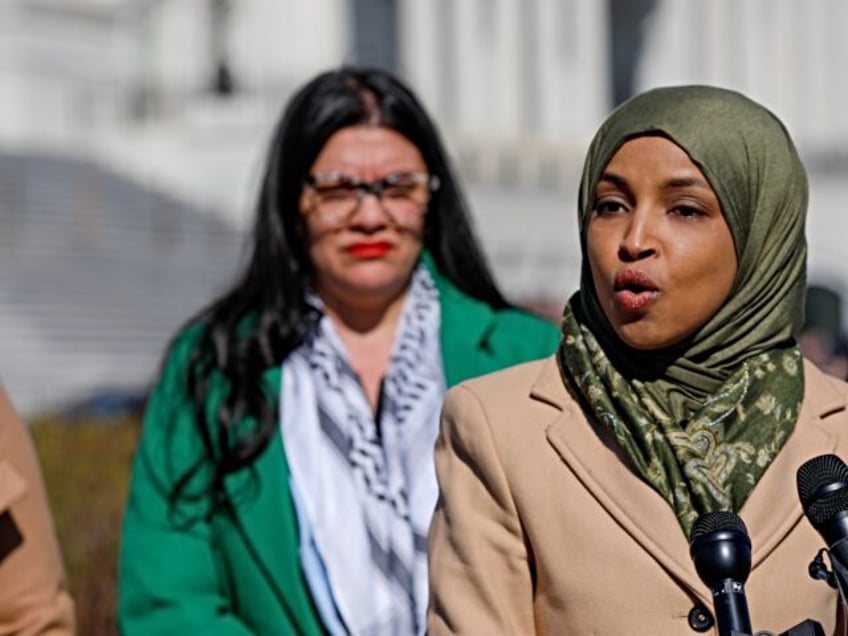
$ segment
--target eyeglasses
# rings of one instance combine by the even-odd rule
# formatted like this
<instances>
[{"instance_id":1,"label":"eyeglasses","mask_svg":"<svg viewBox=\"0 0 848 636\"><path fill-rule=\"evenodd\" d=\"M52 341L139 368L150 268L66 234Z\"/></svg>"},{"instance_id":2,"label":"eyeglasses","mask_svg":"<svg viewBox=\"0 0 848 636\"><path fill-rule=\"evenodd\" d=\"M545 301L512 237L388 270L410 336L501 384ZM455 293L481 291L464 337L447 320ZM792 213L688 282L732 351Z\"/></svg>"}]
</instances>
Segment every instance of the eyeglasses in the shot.
<instances>
[{"instance_id":1,"label":"eyeglasses","mask_svg":"<svg viewBox=\"0 0 848 636\"><path fill-rule=\"evenodd\" d=\"M342 173L331 172L308 175L304 181L304 186L311 195L313 203L312 210L318 214L325 223L333 225L343 225L353 216L366 195L371 194L377 198L382 208L395 224L402 225L413 223L425 214L430 195L440 187L440 181L437 176L422 172L406 173L395 173L371 182L366 182Z\"/></svg>"}]
</instances>

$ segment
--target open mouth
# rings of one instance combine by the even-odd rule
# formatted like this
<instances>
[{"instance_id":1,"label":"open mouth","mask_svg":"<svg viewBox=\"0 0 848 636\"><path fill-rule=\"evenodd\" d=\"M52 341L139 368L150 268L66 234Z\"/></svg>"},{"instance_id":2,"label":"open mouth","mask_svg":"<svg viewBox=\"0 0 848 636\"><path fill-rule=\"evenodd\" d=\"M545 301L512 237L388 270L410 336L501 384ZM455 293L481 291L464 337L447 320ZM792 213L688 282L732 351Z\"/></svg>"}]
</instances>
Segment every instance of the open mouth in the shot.
<instances>
[{"instance_id":1,"label":"open mouth","mask_svg":"<svg viewBox=\"0 0 848 636\"><path fill-rule=\"evenodd\" d=\"M651 278L646 274L637 270L625 270L616 275L614 283L614 291L616 300L625 311L639 311L656 299L660 293L658 288Z\"/></svg>"}]
</instances>

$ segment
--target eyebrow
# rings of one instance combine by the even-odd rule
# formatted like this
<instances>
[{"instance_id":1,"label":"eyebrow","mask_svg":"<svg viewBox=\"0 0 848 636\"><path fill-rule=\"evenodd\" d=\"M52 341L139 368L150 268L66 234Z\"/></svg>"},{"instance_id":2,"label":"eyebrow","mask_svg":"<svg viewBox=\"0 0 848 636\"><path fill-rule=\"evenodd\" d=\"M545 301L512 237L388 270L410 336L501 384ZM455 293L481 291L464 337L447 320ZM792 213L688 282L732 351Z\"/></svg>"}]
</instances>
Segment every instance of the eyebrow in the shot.
<instances>
[{"instance_id":1,"label":"eyebrow","mask_svg":"<svg viewBox=\"0 0 848 636\"><path fill-rule=\"evenodd\" d=\"M598 183L604 182L608 182L623 189L627 189L627 181L622 177L613 173L604 172L599 179Z\"/></svg>"},{"instance_id":2,"label":"eyebrow","mask_svg":"<svg viewBox=\"0 0 848 636\"><path fill-rule=\"evenodd\" d=\"M712 190L711 186L703 179L695 177L683 177L679 178L672 178L665 182L664 187L665 189L669 189L687 187L695 187Z\"/></svg>"},{"instance_id":3,"label":"eyebrow","mask_svg":"<svg viewBox=\"0 0 848 636\"><path fill-rule=\"evenodd\" d=\"M668 190L677 188L692 187L696 187L704 189L712 190L711 186L703 179L695 177L676 177L668 180L663 184L663 188ZM606 172L600 176L599 182L608 182L622 189L629 190L629 186L627 180L623 177L614 173Z\"/></svg>"}]
</instances>

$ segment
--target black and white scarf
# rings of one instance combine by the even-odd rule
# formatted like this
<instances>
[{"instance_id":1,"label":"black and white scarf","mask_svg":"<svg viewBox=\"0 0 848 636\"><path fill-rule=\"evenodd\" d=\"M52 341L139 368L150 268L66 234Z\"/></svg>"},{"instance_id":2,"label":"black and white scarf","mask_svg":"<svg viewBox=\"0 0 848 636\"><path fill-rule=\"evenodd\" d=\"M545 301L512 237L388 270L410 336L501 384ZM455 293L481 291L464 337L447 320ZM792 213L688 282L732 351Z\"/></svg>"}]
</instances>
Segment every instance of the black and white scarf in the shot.
<instances>
[{"instance_id":1,"label":"black and white scarf","mask_svg":"<svg viewBox=\"0 0 848 636\"><path fill-rule=\"evenodd\" d=\"M307 572L307 581L315 597L329 594L346 633L369 636L423 634L427 597L426 537L438 490L433 463L433 451L445 385L439 336L440 312L438 293L426 268L417 267L403 309L383 385L379 422L375 422L374 415L341 341L329 317L323 317L316 332L284 361L281 409L281 427L301 524L307 523L311 542L301 560L318 557L322 576Z\"/></svg>"}]
</instances>

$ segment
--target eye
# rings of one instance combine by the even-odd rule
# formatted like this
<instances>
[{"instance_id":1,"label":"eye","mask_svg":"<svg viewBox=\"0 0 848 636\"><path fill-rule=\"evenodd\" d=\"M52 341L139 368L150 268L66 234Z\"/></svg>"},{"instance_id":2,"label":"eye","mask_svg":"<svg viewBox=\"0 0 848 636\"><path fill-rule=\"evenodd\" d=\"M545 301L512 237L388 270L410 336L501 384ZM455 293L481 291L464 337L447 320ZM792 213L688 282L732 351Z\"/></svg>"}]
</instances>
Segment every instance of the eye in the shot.
<instances>
[{"instance_id":1,"label":"eye","mask_svg":"<svg viewBox=\"0 0 848 636\"><path fill-rule=\"evenodd\" d=\"M625 211L626 209L624 204L620 201L616 199L602 198L604 199L598 199L594 202L593 209L595 213L601 216L611 216Z\"/></svg>"},{"instance_id":2,"label":"eye","mask_svg":"<svg viewBox=\"0 0 848 636\"><path fill-rule=\"evenodd\" d=\"M346 185L330 186L322 186L316 188L316 192L321 199L328 200L334 200L354 198L356 197L356 188L351 185L347 184Z\"/></svg>"},{"instance_id":3,"label":"eye","mask_svg":"<svg viewBox=\"0 0 848 636\"><path fill-rule=\"evenodd\" d=\"M353 180L340 175L327 175L315 179L313 187L316 194L321 200L327 201L351 199L357 197L358 184Z\"/></svg>"},{"instance_id":4,"label":"eye","mask_svg":"<svg viewBox=\"0 0 848 636\"><path fill-rule=\"evenodd\" d=\"M671 208L670 213L675 215L683 219L687 220L700 218L708 215L706 211L697 205L680 203Z\"/></svg>"},{"instance_id":5,"label":"eye","mask_svg":"<svg viewBox=\"0 0 848 636\"><path fill-rule=\"evenodd\" d=\"M408 199L417 195L424 186L419 176L413 174L399 173L400 174L390 175L383 179L383 193L385 197L390 198Z\"/></svg>"}]
</instances>

